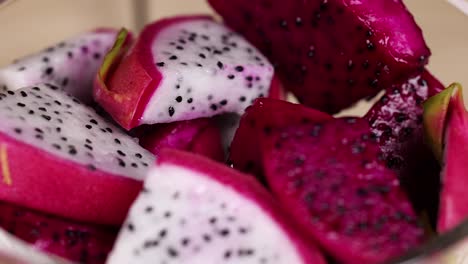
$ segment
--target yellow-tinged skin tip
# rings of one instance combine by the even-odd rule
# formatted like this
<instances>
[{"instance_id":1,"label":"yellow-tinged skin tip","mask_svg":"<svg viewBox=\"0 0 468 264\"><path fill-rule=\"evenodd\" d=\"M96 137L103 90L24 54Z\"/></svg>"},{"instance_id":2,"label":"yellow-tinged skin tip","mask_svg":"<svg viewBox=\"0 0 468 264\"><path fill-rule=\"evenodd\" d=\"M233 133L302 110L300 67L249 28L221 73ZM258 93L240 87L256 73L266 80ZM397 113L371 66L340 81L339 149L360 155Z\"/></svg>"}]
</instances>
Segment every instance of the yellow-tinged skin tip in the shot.
<instances>
[{"instance_id":1,"label":"yellow-tinged skin tip","mask_svg":"<svg viewBox=\"0 0 468 264\"><path fill-rule=\"evenodd\" d=\"M12 181L11 174L9 166L8 157L7 146L4 144L0 144L0 165L3 177L3 181L6 185L10 186L12 185Z\"/></svg>"}]
</instances>

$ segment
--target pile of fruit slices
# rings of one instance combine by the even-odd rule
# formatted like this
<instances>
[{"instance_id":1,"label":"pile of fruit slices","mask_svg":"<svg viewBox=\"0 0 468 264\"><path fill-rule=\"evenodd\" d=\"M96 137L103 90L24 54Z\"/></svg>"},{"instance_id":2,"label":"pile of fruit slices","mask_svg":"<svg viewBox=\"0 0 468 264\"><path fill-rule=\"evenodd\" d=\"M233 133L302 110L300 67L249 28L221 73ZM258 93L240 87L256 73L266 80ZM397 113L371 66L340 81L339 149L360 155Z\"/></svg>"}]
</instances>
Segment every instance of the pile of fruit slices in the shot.
<instances>
[{"instance_id":1,"label":"pile of fruit slices","mask_svg":"<svg viewBox=\"0 0 468 264\"><path fill-rule=\"evenodd\" d=\"M127 30L98 29L59 43L0 69L0 226L10 234L0 233L3 242L14 245L15 252L0 246L0 256L32 263L40 256L27 254L34 248L78 263L302 263L380 263L397 257L430 239L432 228L442 233L458 225L468 214L463 187L466 180L463 176L467 114L463 104L460 85L454 84L447 89L425 69L430 53L420 29L402 2L393 0L345 1L329 0L283 1L209 0L225 24L206 16L181 16L163 19L146 26L137 37ZM372 97L383 90L385 95L362 117L333 118L333 114L361 99ZM293 93L302 104L285 102L287 92ZM45 263L59 263L57 259L41 255Z\"/></svg>"}]
</instances>

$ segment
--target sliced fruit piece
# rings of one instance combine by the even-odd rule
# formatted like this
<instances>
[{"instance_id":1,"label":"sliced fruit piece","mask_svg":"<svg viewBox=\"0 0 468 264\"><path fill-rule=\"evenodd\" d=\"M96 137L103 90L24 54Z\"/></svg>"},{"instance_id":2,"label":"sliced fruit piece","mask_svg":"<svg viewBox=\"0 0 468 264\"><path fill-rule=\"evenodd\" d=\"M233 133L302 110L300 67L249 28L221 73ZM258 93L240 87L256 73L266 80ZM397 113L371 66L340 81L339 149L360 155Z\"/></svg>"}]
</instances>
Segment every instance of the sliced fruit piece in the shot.
<instances>
[{"instance_id":1,"label":"sliced fruit piece","mask_svg":"<svg viewBox=\"0 0 468 264\"><path fill-rule=\"evenodd\" d=\"M60 256L75 262L93 264L103 263L111 249L117 235L118 229L114 227L110 227L86 224L80 223L66 219L56 217L3 202L0 202L0 227L4 229L11 234L27 242L34 248ZM26 263L43 263L36 260Z\"/></svg>"},{"instance_id":2,"label":"sliced fruit piece","mask_svg":"<svg viewBox=\"0 0 468 264\"><path fill-rule=\"evenodd\" d=\"M226 24L242 34L266 55L275 67L286 88L294 93L301 103L329 113L337 112L362 98L373 96L399 79L407 77L418 71L427 63L430 53L420 29L401 0L363 0L359 1L317 0L266 1L260 0L207 0L211 5L223 18Z\"/></svg>"},{"instance_id":3,"label":"sliced fruit piece","mask_svg":"<svg viewBox=\"0 0 468 264\"><path fill-rule=\"evenodd\" d=\"M449 88L428 100L425 104L424 123L429 140L436 155L442 154L441 159L443 168L441 178L442 184L442 188L439 209L439 216L437 226L439 232L444 232L454 227L459 224L468 217L468 200L465 195L466 191L465 187L468 182L468 178L466 174L468 167L465 156L468 151L468 137L466 131L468 131L468 114L465 108L462 93L462 87L458 84L452 84Z\"/></svg>"},{"instance_id":4,"label":"sliced fruit piece","mask_svg":"<svg viewBox=\"0 0 468 264\"><path fill-rule=\"evenodd\" d=\"M63 41L47 48L42 51L32 54L17 60L12 64L0 69L0 88L4 90L14 90L43 83L52 83L86 103L92 103L92 88L94 79L106 53L110 49L114 42L118 31L114 29L98 29L93 31L78 35L72 38Z\"/></svg>"},{"instance_id":5,"label":"sliced fruit piece","mask_svg":"<svg viewBox=\"0 0 468 264\"><path fill-rule=\"evenodd\" d=\"M288 216L283 213L267 191L251 177L202 157L173 150L161 151L157 166L151 169L143 190L131 209L129 215L107 263L192 263L196 264L207 263L282 263L286 264L307 263L325 263L322 257L313 244L308 242L289 220Z\"/></svg>"},{"instance_id":6,"label":"sliced fruit piece","mask_svg":"<svg viewBox=\"0 0 468 264\"><path fill-rule=\"evenodd\" d=\"M300 225L304 233L311 235L330 255L343 263L380 263L400 255L423 241L424 233L408 199L400 187L396 173L386 168L382 161L380 148L366 120L353 118L335 119L322 124L299 124L273 130L264 143L263 158L267 183L276 197Z\"/></svg>"},{"instance_id":7,"label":"sliced fruit piece","mask_svg":"<svg viewBox=\"0 0 468 264\"><path fill-rule=\"evenodd\" d=\"M123 128L130 129L143 124L166 123L212 116L222 113L234 112L242 114L245 108L256 98L268 95L273 76L273 68L262 54L242 37L206 16L180 16L161 20L146 26L128 53L126 51L130 44L126 42L125 32L122 32L113 49L108 55L95 82L94 96L96 100Z\"/></svg>"},{"instance_id":8,"label":"sliced fruit piece","mask_svg":"<svg viewBox=\"0 0 468 264\"><path fill-rule=\"evenodd\" d=\"M41 211L73 219L97 223L120 225L124 219L127 211L140 189L149 164L153 163L154 156L139 146L135 140L101 117L92 109L82 104L76 99L61 92L58 87L46 84L0 94L0 199Z\"/></svg>"}]
</instances>

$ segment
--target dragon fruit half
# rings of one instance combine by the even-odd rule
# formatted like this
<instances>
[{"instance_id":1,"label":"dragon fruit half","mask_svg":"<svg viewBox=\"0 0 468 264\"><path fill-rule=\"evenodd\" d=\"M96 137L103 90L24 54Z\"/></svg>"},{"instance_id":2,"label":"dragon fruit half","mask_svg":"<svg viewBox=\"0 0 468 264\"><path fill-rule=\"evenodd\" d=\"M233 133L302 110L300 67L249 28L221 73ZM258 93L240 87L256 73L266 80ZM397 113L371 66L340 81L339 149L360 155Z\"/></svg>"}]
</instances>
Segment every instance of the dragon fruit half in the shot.
<instances>
[{"instance_id":1,"label":"dragon fruit half","mask_svg":"<svg viewBox=\"0 0 468 264\"><path fill-rule=\"evenodd\" d=\"M291 90L301 102L317 109L330 113L335 113L362 98L376 95L382 89L392 84L397 80L404 79L419 70L427 63L430 53L425 43L421 30L401 0L343 0L294 0L286 1L276 0L272 1L254 0L208 0L212 7L221 15L228 26L241 33L269 58L287 89Z\"/></svg>"},{"instance_id":2,"label":"dragon fruit half","mask_svg":"<svg viewBox=\"0 0 468 264\"><path fill-rule=\"evenodd\" d=\"M145 27L137 40L131 47L125 30L121 31L113 48L106 57L95 82L94 89L95 100L126 130L144 124L166 123L212 116L223 113L232 112L242 114L244 110L255 98L267 96L271 85L278 85L273 76L273 68L265 57L254 47L239 35L208 17L202 16L181 16L161 20Z\"/></svg>"},{"instance_id":3,"label":"dragon fruit half","mask_svg":"<svg viewBox=\"0 0 468 264\"><path fill-rule=\"evenodd\" d=\"M420 244L424 238L424 231L420 226L411 204L400 187L396 173L386 168L382 158L380 147L366 120L353 118L344 118L321 123L308 122L301 124L287 126L264 132L263 153L266 180L273 193L297 222L301 225L303 232L308 233L331 255L342 263L380 263L395 257Z\"/></svg>"},{"instance_id":4,"label":"dragon fruit half","mask_svg":"<svg viewBox=\"0 0 468 264\"><path fill-rule=\"evenodd\" d=\"M62 88L83 102L88 103L92 102L92 88L94 78L103 60L104 56L112 46L117 35L117 30L111 29L99 29L82 34L61 42L42 51L17 60L12 64L0 69L0 87L4 90L16 90L23 87L32 86L43 83L50 83Z\"/></svg>"},{"instance_id":5,"label":"dragon fruit half","mask_svg":"<svg viewBox=\"0 0 468 264\"><path fill-rule=\"evenodd\" d=\"M107 263L190 263L194 264L217 263L254 263L317 264L326 263L317 249L301 235L272 198L253 178L199 156L174 150L163 150L155 167L151 169L142 192L132 207L114 248Z\"/></svg>"},{"instance_id":6,"label":"dragon fruit half","mask_svg":"<svg viewBox=\"0 0 468 264\"><path fill-rule=\"evenodd\" d=\"M11 234L27 242L33 247L40 250L58 255L67 259L81 263L96 264L104 262L115 240L118 230L114 227L99 226L80 223L56 217L3 202L0 202L0 227L4 229ZM42 263L33 258L34 263ZM0 238L0 249L3 241ZM33 263L28 261L20 263Z\"/></svg>"},{"instance_id":7,"label":"dragon fruit half","mask_svg":"<svg viewBox=\"0 0 468 264\"><path fill-rule=\"evenodd\" d=\"M154 156L139 146L136 141L102 118L92 109L83 105L76 99L61 92L57 86L46 84L0 94L0 199L44 212L78 220L107 224L121 224L129 207L139 192L149 164L154 163Z\"/></svg>"},{"instance_id":8,"label":"dragon fruit half","mask_svg":"<svg viewBox=\"0 0 468 264\"><path fill-rule=\"evenodd\" d=\"M468 114L465 108L462 93L462 87L455 83L442 92L426 101L424 105L424 122L427 139L437 158L441 161L443 168L441 176L442 186L437 227L439 232L444 232L455 227L468 217L468 200L466 197L466 186L468 179L466 172L468 169L465 155L468 151L467 147L468 139L466 135L468 120Z\"/></svg>"}]
</instances>

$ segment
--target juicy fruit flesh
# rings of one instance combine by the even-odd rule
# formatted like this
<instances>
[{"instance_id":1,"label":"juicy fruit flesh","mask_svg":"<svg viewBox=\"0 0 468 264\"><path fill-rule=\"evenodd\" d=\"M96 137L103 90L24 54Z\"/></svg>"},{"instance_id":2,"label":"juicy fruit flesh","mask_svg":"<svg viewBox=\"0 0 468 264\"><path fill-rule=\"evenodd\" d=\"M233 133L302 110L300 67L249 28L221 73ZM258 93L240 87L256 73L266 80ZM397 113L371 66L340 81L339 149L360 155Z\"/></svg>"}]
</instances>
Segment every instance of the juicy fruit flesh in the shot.
<instances>
[{"instance_id":1,"label":"juicy fruit flesh","mask_svg":"<svg viewBox=\"0 0 468 264\"><path fill-rule=\"evenodd\" d=\"M68 220L57 218L10 204L0 202L0 227L13 235L29 243L35 248L61 256L68 259L82 263L103 263L112 246L118 231L112 228L100 226L95 226L72 222Z\"/></svg>"},{"instance_id":2,"label":"juicy fruit flesh","mask_svg":"<svg viewBox=\"0 0 468 264\"><path fill-rule=\"evenodd\" d=\"M173 24L161 31L156 37L151 46L151 51L155 65L164 77L150 101L142 117L142 123L170 122L172 120L184 120L193 118L201 112L203 116L211 116L225 112L233 112L242 113L244 108L255 98L267 96L273 74L273 68L261 54L241 37L218 23L205 19L200 19ZM222 93L217 92L216 89L222 89Z\"/></svg>"},{"instance_id":3,"label":"juicy fruit flesh","mask_svg":"<svg viewBox=\"0 0 468 264\"><path fill-rule=\"evenodd\" d=\"M345 263L377 263L399 255L423 241L423 231L419 225L409 202L401 190L395 173L385 168L379 159L380 152L379 147L364 120L350 119L342 119L323 124L305 124L292 126L277 130L268 135L270 143L265 149L264 158L267 181L273 192L297 221L333 256Z\"/></svg>"},{"instance_id":4,"label":"juicy fruit flesh","mask_svg":"<svg viewBox=\"0 0 468 264\"><path fill-rule=\"evenodd\" d=\"M242 33L269 58L287 88L292 91L301 102L322 111L334 113L348 106L362 98L375 95L395 80L417 71L422 66L426 64L430 52L426 46L421 31L401 1L390 0L344 1L333 0L279 1L244 0L240 1L210 0L210 4L223 17L227 24L237 31Z\"/></svg>"},{"instance_id":5,"label":"juicy fruit flesh","mask_svg":"<svg viewBox=\"0 0 468 264\"><path fill-rule=\"evenodd\" d=\"M85 166L91 170L100 170L125 176L133 179L142 180L145 176L146 169L153 161L152 155L142 148L131 138L126 135L119 129L101 117L93 110L83 105L77 100L67 95L57 91L57 87L49 85L43 85L35 87L1 93L0 132L14 139L21 141L58 156Z\"/></svg>"},{"instance_id":6,"label":"juicy fruit flesh","mask_svg":"<svg viewBox=\"0 0 468 264\"><path fill-rule=\"evenodd\" d=\"M267 216L263 209L250 200L244 197L227 186L221 184L198 172L180 166L169 164L164 164L152 169L149 176L144 189L130 211L129 216L109 259L108 263L147 263L157 261L168 263L192 263L196 264L215 263L303 263L292 243L277 224Z\"/></svg>"},{"instance_id":7,"label":"juicy fruit flesh","mask_svg":"<svg viewBox=\"0 0 468 264\"><path fill-rule=\"evenodd\" d=\"M59 43L40 52L17 60L12 64L0 69L0 88L14 90L43 83L51 83L62 88L76 97L88 103L91 99L91 89L94 76L98 69L105 54L110 48L116 36L116 31L110 29L108 30L99 30L83 34Z\"/></svg>"},{"instance_id":8,"label":"juicy fruit flesh","mask_svg":"<svg viewBox=\"0 0 468 264\"><path fill-rule=\"evenodd\" d=\"M440 168L426 144L423 135L423 110L422 103L429 98L443 89L443 85L426 70L402 83L398 83L388 88L384 96L370 110L365 117L368 121L381 147L387 166L397 172L401 183L409 195L416 210L427 212L430 219L434 224L436 218L440 184L439 174Z\"/></svg>"}]
</instances>

